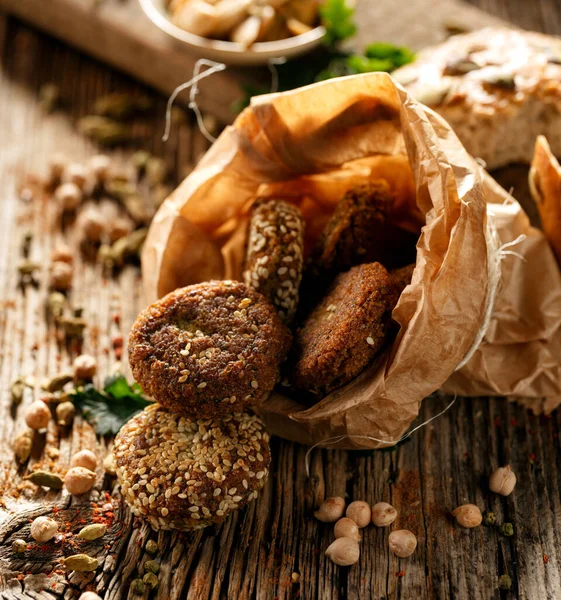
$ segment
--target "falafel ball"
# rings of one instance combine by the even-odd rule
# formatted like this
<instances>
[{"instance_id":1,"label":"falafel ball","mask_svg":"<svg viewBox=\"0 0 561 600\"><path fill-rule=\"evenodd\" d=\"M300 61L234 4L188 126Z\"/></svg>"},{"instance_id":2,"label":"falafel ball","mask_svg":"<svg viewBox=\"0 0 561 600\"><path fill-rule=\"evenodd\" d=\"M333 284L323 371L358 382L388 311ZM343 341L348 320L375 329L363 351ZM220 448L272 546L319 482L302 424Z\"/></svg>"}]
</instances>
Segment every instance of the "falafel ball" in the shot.
<instances>
[{"instance_id":1,"label":"falafel ball","mask_svg":"<svg viewBox=\"0 0 561 600\"><path fill-rule=\"evenodd\" d=\"M326 295L314 309L296 333L288 374L289 381L294 387L310 394L319 399L352 380L362 372L384 345L390 329L392 311L400 296L389 274L380 263L371 263L356 266L336 278Z\"/></svg>"},{"instance_id":2,"label":"falafel ball","mask_svg":"<svg viewBox=\"0 0 561 600\"><path fill-rule=\"evenodd\" d=\"M253 205L250 222L244 270L244 280L247 286L252 288L266 296L276 308L282 321L289 324L297 309L303 266L303 247L304 221L300 210L297 206L281 200L271 200L261 199Z\"/></svg>"},{"instance_id":3,"label":"falafel ball","mask_svg":"<svg viewBox=\"0 0 561 600\"><path fill-rule=\"evenodd\" d=\"M213 417L241 411L256 404L272 390L279 378L279 369L290 347L291 333L281 321L272 305L260 294L238 282L230 281L210 281L178 289L165 296L144 310L138 317L131 331L129 342L129 357L133 375L145 392L170 410L202 417Z\"/></svg>"},{"instance_id":4,"label":"falafel ball","mask_svg":"<svg viewBox=\"0 0 561 600\"><path fill-rule=\"evenodd\" d=\"M247 412L228 415L221 419L198 419L171 412L158 404L153 404L127 422L116 437L114 451L117 473L123 496L135 515L146 519L154 529L192 530L222 522L231 511L242 507L257 497L268 477L270 462L269 435L258 417Z\"/></svg>"}]
</instances>

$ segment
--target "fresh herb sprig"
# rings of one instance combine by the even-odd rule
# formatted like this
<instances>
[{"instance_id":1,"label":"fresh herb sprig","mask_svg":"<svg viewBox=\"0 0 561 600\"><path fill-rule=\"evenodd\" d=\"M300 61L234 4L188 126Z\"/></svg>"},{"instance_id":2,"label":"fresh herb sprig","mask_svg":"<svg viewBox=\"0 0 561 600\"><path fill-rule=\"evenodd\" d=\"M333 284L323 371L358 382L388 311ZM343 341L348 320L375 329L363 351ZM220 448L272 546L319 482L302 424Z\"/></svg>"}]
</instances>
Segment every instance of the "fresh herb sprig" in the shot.
<instances>
[{"instance_id":1,"label":"fresh herb sprig","mask_svg":"<svg viewBox=\"0 0 561 600\"><path fill-rule=\"evenodd\" d=\"M106 379L103 391L99 391L91 383L75 390L70 394L75 406L89 423L93 425L98 436L115 435L130 418L150 404L144 396L141 388L137 383L129 384L123 375L117 375Z\"/></svg>"}]
</instances>

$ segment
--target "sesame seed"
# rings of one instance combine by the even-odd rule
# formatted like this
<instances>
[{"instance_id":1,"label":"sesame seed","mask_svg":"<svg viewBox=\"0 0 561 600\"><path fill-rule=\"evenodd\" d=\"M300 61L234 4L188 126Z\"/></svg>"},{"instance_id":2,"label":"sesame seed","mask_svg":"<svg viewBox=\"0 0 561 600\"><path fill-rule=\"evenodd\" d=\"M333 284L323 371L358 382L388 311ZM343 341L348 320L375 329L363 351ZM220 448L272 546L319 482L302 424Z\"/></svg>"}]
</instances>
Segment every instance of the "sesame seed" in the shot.
<instances>
[{"instance_id":1,"label":"sesame seed","mask_svg":"<svg viewBox=\"0 0 561 600\"><path fill-rule=\"evenodd\" d=\"M164 506L161 510L161 512L162 516L166 517L167 516L169 512L167 508L165 507Z\"/></svg>"},{"instance_id":2,"label":"sesame seed","mask_svg":"<svg viewBox=\"0 0 561 600\"><path fill-rule=\"evenodd\" d=\"M202 389L206 387L207 385L207 383L205 382L201 382L197 387L198 389Z\"/></svg>"},{"instance_id":3,"label":"sesame seed","mask_svg":"<svg viewBox=\"0 0 561 600\"><path fill-rule=\"evenodd\" d=\"M258 387L258 382L256 380L252 380L251 383L251 387L255 389L259 388Z\"/></svg>"},{"instance_id":4,"label":"sesame seed","mask_svg":"<svg viewBox=\"0 0 561 600\"><path fill-rule=\"evenodd\" d=\"M374 341L372 337L370 337L370 336L366 338L366 342L370 345L372 346L374 345Z\"/></svg>"}]
</instances>

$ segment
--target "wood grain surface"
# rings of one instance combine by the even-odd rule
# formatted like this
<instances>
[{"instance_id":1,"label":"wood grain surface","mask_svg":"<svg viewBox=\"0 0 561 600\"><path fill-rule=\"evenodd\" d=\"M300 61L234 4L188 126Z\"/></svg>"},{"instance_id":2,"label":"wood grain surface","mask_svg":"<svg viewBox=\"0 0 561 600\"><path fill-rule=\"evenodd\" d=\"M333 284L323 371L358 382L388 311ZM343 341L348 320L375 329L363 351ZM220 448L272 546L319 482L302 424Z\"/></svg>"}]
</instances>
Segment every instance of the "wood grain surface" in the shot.
<instances>
[{"instance_id":1,"label":"wood grain surface","mask_svg":"<svg viewBox=\"0 0 561 600\"><path fill-rule=\"evenodd\" d=\"M158 590L135 597L169 599L318 599L483 600L492 599L556 600L561 598L561 452L559 440L561 413L539 418L503 399L458 399L449 412L391 451L351 452L316 450L311 453L311 478L305 476L305 447L274 439L271 477L258 500L217 529L189 534L154 533L123 508L115 482L99 471L98 482L90 497L81 499L20 488L26 468L17 468L10 445L16 433L24 427L24 409L40 392L41 380L67 368L77 350L59 344L44 316L49 250L63 235L54 220L54 207L38 202L27 204L18 198L18 183L26 173L41 170L51 153L61 150L79 161L97 150L74 131L76 119L88 113L95 98L109 91L147 92L141 86L14 20L0 17L0 297L0 503L0 599L76 599L82 589L94 589L105 599L133 598L129 583L144 572L146 539L157 540L161 565ZM103 280L99 269L77 255L71 303L83 307L89 324L84 349L98 357L101 378L115 369L117 360L111 346L112 336L126 334L142 302L138 268L128 266L118 277ZM333 538L331 527L312 518L313 507L329 495L345 495L349 500L390 501L400 514L394 528L408 528L418 536L418 550L408 559L398 559L388 551L388 530L369 527L363 530L360 561L351 568L336 567L323 554ZM40 514L50 514L56 506L58 520L73 532L100 514L112 513L111 526L103 540L82 546L103 563L94 574L68 576L57 567L57 559L76 551L61 544L30 548L22 561L13 556L10 542L17 537L29 539L29 520ZM191 122L175 128L168 144L161 143L165 98L156 97L152 115L134 124L139 146L165 158L179 180L184 167L196 161L208 144ZM29 468L51 453L54 468L65 470L74 451L90 447L103 457L111 441L96 438L89 425L77 418L72 429L61 434L51 425L46 436L36 438ZM481 7L496 9L500 17L561 34L561 8L552 1L529 2L478 0ZM450 511L467 501L496 513L499 522L513 522L515 535L503 537L495 528L460 529L450 517ZM38 287L19 288L17 268L24 231L34 230L31 258L42 263ZM515 493L506 498L489 493L486 480L495 467L510 463L519 477ZM38 91L45 82L55 82L61 89L63 107L48 116L37 102ZM498 174L502 183L513 190L529 210L524 167L511 167ZM10 383L21 374L35 379L19 408L11 405ZM418 422L439 413L451 399L436 396L425 401ZM498 590L498 578L507 573L512 579L511 591ZM113 151L117 163L132 153L132 147ZM63 236L76 244L71 228ZM10 492L20 487L18 499Z\"/></svg>"}]
</instances>

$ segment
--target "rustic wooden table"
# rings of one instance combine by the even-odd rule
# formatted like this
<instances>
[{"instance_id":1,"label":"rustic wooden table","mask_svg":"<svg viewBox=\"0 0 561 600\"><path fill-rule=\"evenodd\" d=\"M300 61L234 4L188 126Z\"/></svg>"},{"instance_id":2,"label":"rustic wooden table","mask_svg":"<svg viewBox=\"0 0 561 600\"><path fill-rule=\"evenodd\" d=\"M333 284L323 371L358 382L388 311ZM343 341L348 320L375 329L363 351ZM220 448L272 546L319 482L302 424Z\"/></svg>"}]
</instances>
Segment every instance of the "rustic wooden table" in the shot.
<instances>
[{"instance_id":1,"label":"rustic wooden table","mask_svg":"<svg viewBox=\"0 0 561 600\"><path fill-rule=\"evenodd\" d=\"M371 452L313 451L311 464L312 478L307 481L304 465L305 447L274 439L272 474L259 500L217 529L186 535L153 532L131 518L118 502L118 489L101 477L92 499L97 500L107 488L115 499L116 521L103 544L91 548L103 561L103 568L85 577L74 574L69 580L55 569L58 555L41 548L15 560L9 545L14 536L27 535L30 517L51 513L53 503L72 526L89 519L93 505L45 492L15 500L7 491L20 482L25 470L16 470L9 443L23 425L23 408L38 391L41 379L68 366L73 355L58 346L43 317L46 283L20 290L16 268L24 230L33 229L32 259L40 261L47 258L56 236L48 207L19 201L16 186L23 174L41 167L51 152L61 150L78 159L92 154L95 148L76 133L72 123L88 112L94 97L111 90L142 91L139 85L17 21L0 16L0 192L2 215L0 222L0 460L0 500L8 510L0 511L0 598L76 598L80 589L96 589L106 600L130 597L129 582L141 573L146 539L156 539L160 549L159 589L151 595L162 599L243 598L463 599L516 598L536 600L561 599L561 483L560 410L549 417L537 417L501 398L459 399L449 413L418 432L396 450ZM387 550L387 531L371 527L363 531L361 561L352 568L337 568L323 555L332 538L331 527L312 519L312 507L326 495L342 495L371 502L389 501L399 509L397 527L410 529L418 536L418 549L410 559L399 560ZM96 266L78 263L72 301L83 306L91 325L84 349L96 355L105 374L117 361L110 347L111 335L127 332L142 301L137 268L131 266L102 285ZM182 167L196 161L208 144L190 122L177 127L165 146L161 141L165 100L158 96L152 118L134 124L142 147L164 157L179 179ZM561 6L558 0L471 0L475 4L523 27L561 34ZM498 520L514 523L515 536L503 537L494 528L460 529L451 521L450 510L468 501L496 513ZM60 437L52 427L42 445L58 448L63 467L77 448L90 447L103 454L107 442L96 439L90 427L78 418L71 432ZM485 481L495 467L510 463L519 477L515 494L505 498L489 493ZM41 84L52 81L60 86L64 107L47 116L36 101ZM20 375L35 376L35 390L27 392L23 405L15 410L9 398L9 384ZM525 169L511 167L498 174L502 183L526 202ZM425 420L438 413L449 400L426 399L419 418ZM513 579L511 592L498 590L498 577L506 573ZM38 460L42 448L35 447L30 466ZM119 325L111 318L116 312L122 316ZM130 151L115 152L118 161Z\"/></svg>"}]
</instances>

